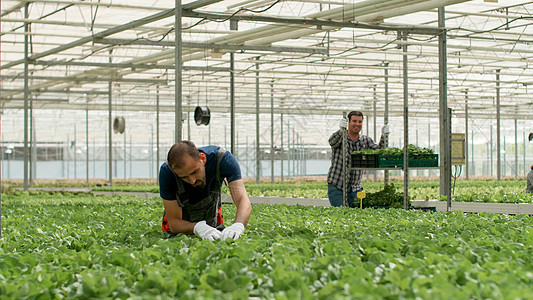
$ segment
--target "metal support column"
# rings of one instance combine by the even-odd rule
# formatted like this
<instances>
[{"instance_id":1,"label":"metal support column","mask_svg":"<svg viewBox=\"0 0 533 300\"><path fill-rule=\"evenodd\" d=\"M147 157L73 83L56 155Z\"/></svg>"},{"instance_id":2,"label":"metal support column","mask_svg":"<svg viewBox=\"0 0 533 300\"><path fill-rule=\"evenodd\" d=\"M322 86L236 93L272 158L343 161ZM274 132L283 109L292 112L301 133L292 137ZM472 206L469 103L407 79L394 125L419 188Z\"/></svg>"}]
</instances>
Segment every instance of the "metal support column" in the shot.
<instances>
[{"instance_id":1,"label":"metal support column","mask_svg":"<svg viewBox=\"0 0 533 300\"><path fill-rule=\"evenodd\" d=\"M469 160L472 168L470 170L471 175L476 175L475 161L475 157L474 152L475 154L474 136L474 130L472 130L471 133L471 150L470 148L471 155Z\"/></svg>"},{"instance_id":2,"label":"metal support column","mask_svg":"<svg viewBox=\"0 0 533 300\"><path fill-rule=\"evenodd\" d=\"M112 170L113 165L112 146L112 134L113 134L112 130L113 126L112 113L112 80L108 81L108 133L109 137L108 142L108 157L109 161L108 163L109 175L109 179L108 183L111 187L112 185L113 169ZM109 62L111 65L112 61L112 50L110 50L109 53Z\"/></svg>"},{"instance_id":3,"label":"metal support column","mask_svg":"<svg viewBox=\"0 0 533 300\"><path fill-rule=\"evenodd\" d=\"M504 136L503 147L503 152L502 150L503 156L502 173L503 176L505 176L506 172L507 161L506 160L506 136Z\"/></svg>"},{"instance_id":4,"label":"metal support column","mask_svg":"<svg viewBox=\"0 0 533 300\"><path fill-rule=\"evenodd\" d=\"M24 24L24 90L24 181L23 186L24 190L28 190L28 186L29 180L28 181L29 171L29 152L28 143L29 135L28 131L29 123L28 109L29 103L28 104L29 94L29 31L30 25L27 21ZM24 11L25 19L28 20L29 18L29 3L26 3Z\"/></svg>"},{"instance_id":5,"label":"metal support column","mask_svg":"<svg viewBox=\"0 0 533 300\"><path fill-rule=\"evenodd\" d=\"M447 200L447 211L451 211L451 155L450 150L451 140L451 136L448 112L447 93L447 57L446 53L447 49L447 39L445 27L445 11L443 7L438 8L438 27L443 30L439 36L438 42L439 50L439 106L440 116L439 120L440 126L440 151L441 156L440 161L441 165L440 169L441 173L440 180L440 194L446 196Z\"/></svg>"},{"instance_id":6,"label":"metal support column","mask_svg":"<svg viewBox=\"0 0 533 300\"><path fill-rule=\"evenodd\" d=\"M29 109L30 117L30 154L29 158L30 168L29 167L30 172L29 179L30 186L34 187L36 177L37 167L37 156L36 133L36 124L35 118L33 114L33 100L31 96L29 100L30 102L30 111Z\"/></svg>"},{"instance_id":7,"label":"metal support column","mask_svg":"<svg viewBox=\"0 0 533 300\"><path fill-rule=\"evenodd\" d=\"M260 172L260 161L261 157L260 154L260 121L259 123L260 114L259 105L260 107L259 90L259 63L256 62L256 148L256 184L259 184L261 175ZM259 57L257 57L257 60L259 60Z\"/></svg>"},{"instance_id":8,"label":"metal support column","mask_svg":"<svg viewBox=\"0 0 533 300\"><path fill-rule=\"evenodd\" d=\"M291 156L290 139L290 135L291 137L290 130L290 121L288 121L287 124L287 146L288 160L287 158L288 172L287 177L290 178L291 176Z\"/></svg>"},{"instance_id":9,"label":"metal support column","mask_svg":"<svg viewBox=\"0 0 533 300\"><path fill-rule=\"evenodd\" d=\"M73 148L74 164L74 179L77 179L77 152L76 148L77 144L77 139L76 124L74 124L74 146L71 145L71 148Z\"/></svg>"},{"instance_id":10,"label":"metal support column","mask_svg":"<svg viewBox=\"0 0 533 300\"><path fill-rule=\"evenodd\" d=\"M493 175L493 168L494 170L493 161L493 152L494 147L493 142L493 127L491 124L490 131L490 174L491 178Z\"/></svg>"},{"instance_id":11,"label":"metal support column","mask_svg":"<svg viewBox=\"0 0 533 300\"><path fill-rule=\"evenodd\" d=\"M128 129L124 128L123 137L123 169L124 169L123 174L125 181L127 178L127 156L126 139L126 134L127 130Z\"/></svg>"},{"instance_id":12,"label":"metal support column","mask_svg":"<svg viewBox=\"0 0 533 300\"><path fill-rule=\"evenodd\" d=\"M377 140L377 101L376 86L374 83L373 88L373 123L374 135L374 139ZM377 180L377 170L373 170L374 175L373 177L373 181L376 182Z\"/></svg>"},{"instance_id":13,"label":"metal support column","mask_svg":"<svg viewBox=\"0 0 533 300\"><path fill-rule=\"evenodd\" d=\"M191 140L191 135L190 118L190 112L187 112L187 140ZM202 142L205 144L205 141Z\"/></svg>"},{"instance_id":14,"label":"metal support column","mask_svg":"<svg viewBox=\"0 0 533 300\"><path fill-rule=\"evenodd\" d=\"M517 125L517 121L516 117L514 121L515 133L515 179L518 178L518 137L517 139L518 131Z\"/></svg>"},{"instance_id":15,"label":"metal support column","mask_svg":"<svg viewBox=\"0 0 533 300\"><path fill-rule=\"evenodd\" d=\"M409 199L408 195L409 183L409 175L408 152L409 137L408 116L408 100L409 96L408 89L408 63L407 40L407 32L402 32L403 47L402 45L403 51L403 101L404 99L403 106L404 132L404 165L403 169L404 173L404 209L409 209Z\"/></svg>"},{"instance_id":16,"label":"metal support column","mask_svg":"<svg viewBox=\"0 0 533 300\"><path fill-rule=\"evenodd\" d=\"M466 89L465 92L465 172L466 180L469 180L469 157L468 152L469 154L468 148L469 150L468 143L468 94L468 89Z\"/></svg>"},{"instance_id":17,"label":"metal support column","mask_svg":"<svg viewBox=\"0 0 533 300\"><path fill-rule=\"evenodd\" d=\"M432 149L431 148L431 123L428 122L428 148ZM428 180L430 179L431 175L431 169L428 169Z\"/></svg>"},{"instance_id":18,"label":"metal support column","mask_svg":"<svg viewBox=\"0 0 533 300\"><path fill-rule=\"evenodd\" d=\"M388 84L389 74L389 69L388 71L389 63L387 62L385 63L384 64L384 72L385 88L384 86L385 92L385 98L384 119L384 125L388 125L389 121L389 88ZM389 172L388 170L384 170L384 185L387 186L389 182ZM388 148L389 142L389 138L386 134L384 142L385 148Z\"/></svg>"},{"instance_id":19,"label":"metal support column","mask_svg":"<svg viewBox=\"0 0 533 300\"><path fill-rule=\"evenodd\" d=\"M280 169L281 182L285 181L284 180L283 175L284 177L283 171L284 173L284 166L283 168L284 160L284 154L283 135L283 113L281 113L280 128L281 139L280 137L281 143L280 147L281 149L281 154L280 158L281 162L281 171Z\"/></svg>"},{"instance_id":20,"label":"metal support column","mask_svg":"<svg viewBox=\"0 0 533 300\"><path fill-rule=\"evenodd\" d=\"M174 43L175 51L175 64L174 68L175 74L175 141L176 143L182 140L182 116L183 112L182 107L182 70L183 66L182 55L182 0L175 0L175 16L174 20L175 32L175 45Z\"/></svg>"},{"instance_id":21,"label":"metal support column","mask_svg":"<svg viewBox=\"0 0 533 300\"><path fill-rule=\"evenodd\" d=\"M160 105L159 86L157 86L156 91L156 166L159 166L160 160ZM159 167L156 171L156 176L157 182L159 185Z\"/></svg>"},{"instance_id":22,"label":"metal support column","mask_svg":"<svg viewBox=\"0 0 533 300\"><path fill-rule=\"evenodd\" d=\"M235 75L234 56L234 52L231 52L230 55L230 116L231 120L230 133L231 152L235 155L236 154L235 147ZM237 21L233 20L230 20L230 30L237 30Z\"/></svg>"},{"instance_id":23,"label":"metal support column","mask_svg":"<svg viewBox=\"0 0 533 300\"><path fill-rule=\"evenodd\" d=\"M274 127L274 102L273 87L273 83L274 81L272 80L270 85L271 99L270 107L271 111L271 125L270 123L271 129L270 131L271 135L271 145L270 149L271 167L271 183L274 183Z\"/></svg>"},{"instance_id":24,"label":"metal support column","mask_svg":"<svg viewBox=\"0 0 533 300\"><path fill-rule=\"evenodd\" d=\"M130 162L129 166L130 164L129 172L130 170L129 174L130 173L129 177L132 178L133 178L133 172L132 174L133 167L132 163L133 159L132 160L133 156L132 155L132 159L131 157ZM132 136L130 133L129 144L130 153L133 153L132 140Z\"/></svg>"},{"instance_id":25,"label":"metal support column","mask_svg":"<svg viewBox=\"0 0 533 300\"><path fill-rule=\"evenodd\" d=\"M347 208L347 194L348 174L349 174L348 170L349 166L348 167L347 150L347 128L343 128L345 129L341 129L342 141L342 170L343 182L342 180L343 186L343 206ZM347 117L347 113L343 111L343 118L346 119Z\"/></svg>"},{"instance_id":26,"label":"metal support column","mask_svg":"<svg viewBox=\"0 0 533 300\"><path fill-rule=\"evenodd\" d=\"M296 143L296 139L295 126L293 126L292 129L292 147L293 151L292 160L292 167L293 175L295 176L297 175L296 168L297 158L296 146L295 148Z\"/></svg>"},{"instance_id":27,"label":"metal support column","mask_svg":"<svg viewBox=\"0 0 533 300\"><path fill-rule=\"evenodd\" d=\"M85 140L86 144L86 183L89 183L89 152L90 154L89 147L89 121L88 98L86 94L86 101L87 105L86 110L86 123L85 121L86 129L85 127L86 132L86 136Z\"/></svg>"},{"instance_id":28,"label":"metal support column","mask_svg":"<svg viewBox=\"0 0 533 300\"><path fill-rule=\"evenodd\" d=\"M150 149L149 153L150 157L150 174L148 178L153 178L153 174L155 170L154 161L154 150L153 152L154 147L153 143L154 139L154 135L153 126L154 125L150 124L151 133L150 137L150 141L149 145Z\"/></svg>"},{"instance_id":29,"label":"metal support column","mask_svg":"<svg viewBox=\"0 0 533 300\"><path fill-rule=\"evenodd\" d=\"M526 133L524 130L524 148L522 152L524 155L524 175L528 176L527 175L528 169L529 169L526 164L526 154L527 144Z\"/></svg>"},{"instance_id":30,"label":"metal support column","mask_svg":"<svg viewBox=\"0 0 533 300\"><path fill-rule=\"evenodd\" d=\"M496 136L497 142L496 140L497 146L496 144L497 152L497 180L500 181L501 179L501 138L500 133L501 135L500 128L501 124L500 115L501 110L500 109L500 69L497 69L496 72L496 115L497 122L496 129Z\"/></svg>"}]
</instances>

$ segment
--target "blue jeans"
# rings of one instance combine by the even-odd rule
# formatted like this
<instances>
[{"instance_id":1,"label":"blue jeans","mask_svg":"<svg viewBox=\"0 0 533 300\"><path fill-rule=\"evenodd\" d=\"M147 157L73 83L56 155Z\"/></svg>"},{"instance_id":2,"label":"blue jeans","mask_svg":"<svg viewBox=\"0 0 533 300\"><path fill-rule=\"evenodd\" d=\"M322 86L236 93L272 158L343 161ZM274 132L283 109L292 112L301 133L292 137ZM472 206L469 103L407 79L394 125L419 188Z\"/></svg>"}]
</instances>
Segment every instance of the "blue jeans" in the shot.
<instances>
[{"instance_id":1,"label":"blue jeans","mask_svg":"<svg viewBox=\"0 0 533 300\"><path fill-rule=\"evenodd\" d=\"M342 189L337 188L335 185L329 184L328 185L328 196L330 204L333 207L339 207L343 206L343 193ZM361 189L354 192L348 192L347 195L347 201L348 207L356 207L355 204L355 200L357 193L358 192L364 190L362 189ZM359 207L359 205L356 206Z\"/></svg>"}]
</instances>

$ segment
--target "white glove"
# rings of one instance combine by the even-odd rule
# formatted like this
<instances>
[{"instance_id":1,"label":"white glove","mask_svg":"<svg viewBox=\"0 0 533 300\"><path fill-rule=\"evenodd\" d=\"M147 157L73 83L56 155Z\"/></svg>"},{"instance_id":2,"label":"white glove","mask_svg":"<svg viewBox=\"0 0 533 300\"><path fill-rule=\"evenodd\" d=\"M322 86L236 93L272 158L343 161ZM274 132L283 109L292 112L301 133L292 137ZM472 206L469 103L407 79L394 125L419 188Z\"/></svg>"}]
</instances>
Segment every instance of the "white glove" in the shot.
<instances>
[{"instance_id":1,"label":"white glove","mask_svg":"<svg viewBox=\"0 0 533 300\"><path fill-rule=\"evenodd\" d=\"M382 127L382 135L386 135L390 134L391 130L390 131L390 127L387 123L386 125Z\"/></svg>"},{"instance_id":2,"label":"white glove","mask_svg":"<svg viewBox=\"0 0 533 300\"><path fill-rule=\"evenodd\" d=\"M206 221L200 221L194 226L193 233L197 235L203 239L213 241L217 239L220 239L221 235L221 234L218 230L213 227L206 224Z\"/></svg>"},{"instance_id":3,"label":"white glove","mask_svg":"<svg viewBox=\"0 0 533 300\"><path fill-rule=\"evenodd\" d=\"M348 126L348 122L346 118L342 118L339 122L339 127L342 129L346 129Z\"/></svg>"},{"instance_id":4,"label":"white glove","mask_svg":"<svg viewBox=\"0 0 533 300\"><path fill-rule=\"evenodd\" d=\"M243 224L241 223L235 223L225 228L222 232L221 238L223 241L229 238L231 238L235 240L239 238L243 233L245 228Z\"/></svg>"}]
</instances>

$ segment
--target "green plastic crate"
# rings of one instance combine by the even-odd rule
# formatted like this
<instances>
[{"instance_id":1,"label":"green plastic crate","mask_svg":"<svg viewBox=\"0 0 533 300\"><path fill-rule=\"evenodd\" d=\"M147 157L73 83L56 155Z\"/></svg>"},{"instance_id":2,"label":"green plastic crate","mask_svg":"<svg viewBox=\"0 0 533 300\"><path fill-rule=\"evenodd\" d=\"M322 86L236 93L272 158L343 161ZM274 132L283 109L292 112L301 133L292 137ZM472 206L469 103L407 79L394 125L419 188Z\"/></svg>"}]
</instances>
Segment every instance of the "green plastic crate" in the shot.
<instances>
[{"instance_id":1,"label":"green plastic crate","mask_svg":"<svg viewBox=\"0 0 533 300\"><path fill-rule=\"evenodd\" d=\"M403 155L390 155L368 154L352 154L351 166L359 168L384 168L403 167L404 165ZM438 167L438 154L419 154L417 155L409 155L409 167Z\"/></svg>"},{"instance_id":2,"label":"green plastic crate","mask_svg":"<svg viewBox=\"0 0 533 300\"><path fill-rule=\"evenodd\" d=\"M417 155L409 156L409 167L438 167L438 154L421 154Z\"/></svg>"},{"instance_id":3,"label":"green plastic crate","mask_svg":"<svg viewBox=\"0 0 533 300\"><path fill-rule=\"evenodd\" d=\"M351 165L352 167L363 168L377 168L379 167L378 162L378 154L352 154L351 159Z\"/></svg>"},{"instance_id":4,"label":"green plastic crate","mask_svg":"<svg viewBox=\"0 0 533 300\"><path fill-rule=\"evenodd\" d=\"M417 155L409 155L409 167L438 167L438 154L419 154ZM389 167L403 167L404 165L403 155L379 155L378 160L378 164L380 168Z\"/></svg>"},{"instance_id":5,"label":"green plastic crate","mask_svg":"<svg viewBox=\"0 0 533 300\"><path fill-rule=\"evenodd\" d=\"M391 167L403 167L403 155L379 155L378 160L378 165L380 168Z\"/></svg>"}]
</instances>

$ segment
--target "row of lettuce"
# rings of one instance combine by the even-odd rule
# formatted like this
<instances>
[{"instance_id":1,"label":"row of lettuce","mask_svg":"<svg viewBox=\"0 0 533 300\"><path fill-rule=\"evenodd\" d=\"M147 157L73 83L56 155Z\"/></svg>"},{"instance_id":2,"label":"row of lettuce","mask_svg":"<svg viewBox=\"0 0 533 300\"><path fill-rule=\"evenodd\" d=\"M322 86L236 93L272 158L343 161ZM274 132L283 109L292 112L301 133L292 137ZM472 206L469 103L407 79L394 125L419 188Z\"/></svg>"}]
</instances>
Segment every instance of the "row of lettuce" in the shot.
<instances>
[{"instance_id":1,"label":"row of lettuce","mask_svg":"<svg viewBox=\"0 0 533 300\"><path fill-rule=\"evenodd\" d=\"M114 197L82 194L31 192L7 192L2 195L3 232L0 241L0 294L2 299L149 299L153 298L206 299L527 299L533 298L533 275L533 218L523 215L511 216L485 213L475 214L427 212L423 211L332 208L277 205L255 205L245 233L238 241L202 241L197 236L180 235L169 239L159 230L162 208L160 200L123 196ZM235 214L234 205L222 205L226 224L231 224Z\"/></svg>"},{"instance_id":2,"label":"row of lettuce","mask_svg":"<svg viewBox=\"0 0 533 300\"><path fill-rule=\"evenodd\" d=\"M524 193L525 187L525 180L518 179L498 180L459 180L452 182L452 201L473 202L512 203L533 203L533 194ZM327 198L327 184L323 181L287 181L289 182L266 183L244 183L250 196L269 196L315 198ZM444 200L440 195L440 180L414 180L409 182L409 200ZM89 187L94 191L111 191L144 192L158 193L160 188L154 183L141 183L119 182L112 186L78 185ZM365 180L362 185L368 197L372 198L372 193L389 194L395 193L394 197L403 197L403 181L397 180L392 180L393 190L385 188L382 181L374 182L370 180ZM67 185L36 185L36 187L65 186ZM7 189L21 187L16 185L12 185ZM228 189L224 187L223 192L229 194ZM2 190L6 190L6 185L2 185Z\"/></svg>"}]
</instances>

